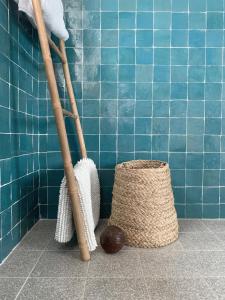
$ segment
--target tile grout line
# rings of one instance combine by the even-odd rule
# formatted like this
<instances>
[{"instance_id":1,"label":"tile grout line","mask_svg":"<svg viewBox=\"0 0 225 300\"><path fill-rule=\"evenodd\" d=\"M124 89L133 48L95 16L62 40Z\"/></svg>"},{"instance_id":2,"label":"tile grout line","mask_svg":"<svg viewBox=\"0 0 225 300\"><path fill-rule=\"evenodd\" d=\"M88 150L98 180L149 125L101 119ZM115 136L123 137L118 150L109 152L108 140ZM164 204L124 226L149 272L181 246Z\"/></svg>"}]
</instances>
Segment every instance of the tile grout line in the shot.
<instances>
[{"instance_id":1,"label":"tile grout line","mask_svg":"<svg viewBox=\"0 0 225 300\"><path fill-rule=\"evenodd\" d=\"M18 297L21 292L26 284L30 277L30 276L37 265L40 259L44 253L46 251L42 250L44 251L41 251L40 255L36 262L29 273L25 281L21 287L19 291L14 299L14 300L18 299Z\"/></svg>"}]
</instances>

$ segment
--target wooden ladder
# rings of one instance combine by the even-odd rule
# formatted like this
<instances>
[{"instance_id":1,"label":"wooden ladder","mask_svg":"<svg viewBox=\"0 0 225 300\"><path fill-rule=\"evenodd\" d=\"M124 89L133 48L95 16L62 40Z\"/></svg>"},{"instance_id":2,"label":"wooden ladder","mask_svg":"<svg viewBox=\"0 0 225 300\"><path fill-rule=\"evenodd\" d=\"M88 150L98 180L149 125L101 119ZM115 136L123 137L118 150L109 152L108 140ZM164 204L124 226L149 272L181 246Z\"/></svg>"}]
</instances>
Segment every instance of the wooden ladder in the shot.
<instances>
[{"instance_id":1,"label":"wooden ladder","mask_svg":"<svg viewBox=\"0 0 225 300\"><path fill-rule=\"evenodd\" d=\"M38 34L47 78L56 125L60 143L62 156L64 164L64 168L68 190L71 201L73 213L73 217L79 245L81 259L84 261L90 261L90 254L85 236L84 223L82 216L78 191L78 185L75 177L66 129L64 118L65 115L73 118L79 142L82 158L87 158L87 154L82 130L71 80L64 41L60 39L59 47L48 37L46 30L41 7L40 0L32 0L34 13L37 26ZM62 108L59 95L57 84L50 51L50 46L61 60L71 108L71 112Z\"/></svg>"}]
</instances>

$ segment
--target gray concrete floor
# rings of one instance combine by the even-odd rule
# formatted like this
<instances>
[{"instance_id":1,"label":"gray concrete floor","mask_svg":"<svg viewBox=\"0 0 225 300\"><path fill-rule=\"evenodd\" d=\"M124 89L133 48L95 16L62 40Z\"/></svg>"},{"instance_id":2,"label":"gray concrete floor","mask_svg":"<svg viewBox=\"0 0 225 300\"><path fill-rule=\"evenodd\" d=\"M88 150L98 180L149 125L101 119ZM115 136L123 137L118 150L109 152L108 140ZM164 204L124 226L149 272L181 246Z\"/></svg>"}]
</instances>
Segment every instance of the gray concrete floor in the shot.
<instances>
[{"instance_id":1,"label":"gray concrete floor","mask_svg":"<svg viewBox=\"0 0 225 300\"><path fill-rule=\"evenodd\" d=\"M38 222L9 257L0 267L0 299L67 299L132 300L147 299L160 300L165 299L170 300L225 299L225 220L180 220L180 236L178 241L171 245L160 249L138 249L126 247L116 255L107 255L99 248L92 255L92 260L86 264L79 260L79 254L77 246L71 244L67 246L61 246L54 241L55 221L46 220ZM101 221L97 231L98 240L101 231L105 225L105 221Z\"/></svg>"}]
</instances>

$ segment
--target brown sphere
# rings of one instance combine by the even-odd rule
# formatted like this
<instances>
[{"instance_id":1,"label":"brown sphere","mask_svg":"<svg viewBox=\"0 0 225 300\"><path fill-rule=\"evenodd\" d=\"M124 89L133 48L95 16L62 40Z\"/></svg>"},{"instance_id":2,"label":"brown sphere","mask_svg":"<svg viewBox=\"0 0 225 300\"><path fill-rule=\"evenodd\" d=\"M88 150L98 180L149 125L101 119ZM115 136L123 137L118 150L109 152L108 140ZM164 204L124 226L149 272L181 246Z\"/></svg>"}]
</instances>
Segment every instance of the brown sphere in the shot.
<instances>
[{"instance_id":1,"label":"brown sphere","mask_svg":"<svg viewBox=\"0 0 225 300\"><path fill-rule=\"evenodd\" d=\"M106 228L101 234L100 239L100 243L105 252L111 254L116 253L121 250L124 245L125 241L125 237L124 233L119 227L112 225L111 225L107 227Z\"/></svg>"}]
</instances>

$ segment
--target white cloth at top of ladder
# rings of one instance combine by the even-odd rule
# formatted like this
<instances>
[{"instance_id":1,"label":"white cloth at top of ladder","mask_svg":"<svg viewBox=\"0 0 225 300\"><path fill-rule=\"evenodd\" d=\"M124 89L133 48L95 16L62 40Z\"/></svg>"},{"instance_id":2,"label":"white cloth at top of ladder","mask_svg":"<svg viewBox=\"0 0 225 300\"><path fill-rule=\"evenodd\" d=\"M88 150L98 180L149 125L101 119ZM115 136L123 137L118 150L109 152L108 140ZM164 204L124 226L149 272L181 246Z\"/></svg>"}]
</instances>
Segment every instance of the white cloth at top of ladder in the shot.
<instances>
[{"instance_id":1,"label":"white cloth at top of ladder","mask_svg":"<svg viewBox=\"0 0 225 300\"><path fill-rule=\"evenodd\" d=\"M41 5L43 13L43 17L48 33L52 33L57 37L64 40L65 41L69 38L69 34L66 28L64 20L64 12L63 5L61 0L40 0ZM19 10L24 12L29 18L31 22L35 27L36 25L33 9L32 0L15 0L18 4L18 6Z\"/></svg>"}]
</instances>

